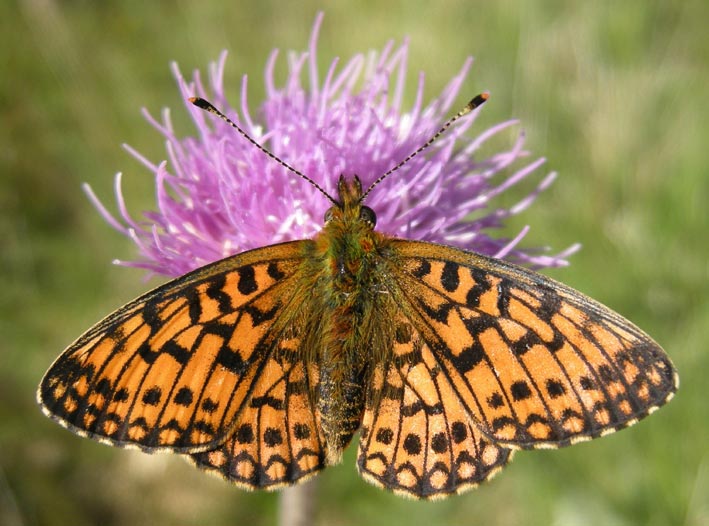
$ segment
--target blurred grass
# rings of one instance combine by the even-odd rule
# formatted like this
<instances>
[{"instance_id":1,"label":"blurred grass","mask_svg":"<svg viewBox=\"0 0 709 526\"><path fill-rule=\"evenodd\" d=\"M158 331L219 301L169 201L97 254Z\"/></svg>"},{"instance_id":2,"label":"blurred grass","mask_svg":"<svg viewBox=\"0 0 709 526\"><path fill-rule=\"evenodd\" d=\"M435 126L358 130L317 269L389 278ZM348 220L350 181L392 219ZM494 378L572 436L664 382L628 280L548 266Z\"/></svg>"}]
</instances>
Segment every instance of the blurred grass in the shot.
<instances>
[{"instance_id":1,"label":"blurred grass","mask_svg":"<svg viewBox=\"0 0 709 526\"><path fill-rule=\"evenodd\" d=\"M652 334L669 351L681 374L682 386L673 403L629 431L563 450L520 453L500 477L476 491L438 503L409 502L371 487L356 477L352 447L343 466L326 470L320 477L319 524L557 524L562 525L709 524L709 411L704 388L709 370L709 249L707 241L707 172L709 45L705 27L709 6L701 1L509 2L389 2L385 10L373 2L342 2L327 10L319 44L321 64L383 45L389 39L411 36L409 101L418 71L426 72L426 95L433 98L470 53L477 59L465 89L493 91L477 130L510 117L521 117L531 152L549 157L548 167L561 173L558 181L509 231L530 223L529 244L547 244L559 250L578 240L585 245L570 267L549 273L615 308ZM110 203L113 173L124 170L129 204L136 211L152 207L152 180L118 145L129 142L155 161L165 157L161 138L140 118L139 108L173 107L175 119L188 130L168 63L175 59L185 73L205 66L228 48L227 83L235 101L241 74L249 73L252 110L261 98L263 62L272 48L304 50L318 6L316 2L237 4L226 2L108 2L29 0L0 4L0 36L2 124L0 128L0 276L0 523L4 525L67 524L274 524L277 495L243 492L201 473L174 457L116 450L75 437L43 417L34 402L34 390L43 372L64 346L99 318L146 288L140 272L108 266L111 258L132 256L131 244L104 225L78 188L86 180Z\"/></svg>"}]
</instances>

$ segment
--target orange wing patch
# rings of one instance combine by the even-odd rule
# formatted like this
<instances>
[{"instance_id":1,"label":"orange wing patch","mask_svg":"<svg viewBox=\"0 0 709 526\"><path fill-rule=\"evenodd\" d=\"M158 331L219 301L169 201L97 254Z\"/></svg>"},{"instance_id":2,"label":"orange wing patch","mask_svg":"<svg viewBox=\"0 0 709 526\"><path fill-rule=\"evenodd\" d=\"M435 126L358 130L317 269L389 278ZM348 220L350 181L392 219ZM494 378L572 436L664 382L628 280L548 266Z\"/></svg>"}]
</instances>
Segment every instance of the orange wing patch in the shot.
<instances>
[{"instance_id":1,"label":"orange wing patch","mask_svg":"<svg viewBox=\"0 0 709 526\"><path fill-rule=\"evenodd\" d=\"M192 455L192 460L198 468L217 473L229 481L248 489L276 489L296 482L313 475L325 466L324 443L315 409L309 396L314 382L313 371L306 373L307 369L302 360L291 361L277 350L265 364L249 403L239 416L229 438L216 449Z\"/></svg>"},{"instance_id":2,"label":"orange wing patch","mask_svg":"<svg viewBox=\"0 0 709 526\"><path fill-rule=\"evenodd\" d=\"M513 448L557 447L609 433L632 424L669 400L677 388L677 376L667 355L651 338L629 322L600 304L565 286L541 275L500 261L446 247L417 242L396 241L400 257L392 270L400 287L400 303L433 351L435 359L465 407L492 440Z\"/></svg>"},{"instance_id":3,"label":"orange wing patch","mask_svg":"<svg viewBox=\"0 0 709 526\"><path fill-rule=\"evenodd\" d=\"M114 445L135 445L147 450L169 449L180 452L193 452L212 447L223 441L253 388L254 383L273 346L271 331L294 291L293 282L297 281L302 241L248 252L205 267L156 289L130 303L98 324L65 351L50 368L41 383L38 398L46 414L76 432Z\"/></svg>"},{"instance_id":4,"label":"orange wing patch","mask_svg":"<svg viewBox=\"0 0 709 526\"><path fill-rule=\"evenodd\" d=\"M392 361L387 368L382 364L375 367L367 399L359 448L358 467L362 476L373 484L413 498L434 499L470 489L492 476L504 466L511 456L510 450L495 445L473 425L451 384L442 373L431 351L408 321L400 319L396 330L397 338Z\"/></svg>"}]
</instances>

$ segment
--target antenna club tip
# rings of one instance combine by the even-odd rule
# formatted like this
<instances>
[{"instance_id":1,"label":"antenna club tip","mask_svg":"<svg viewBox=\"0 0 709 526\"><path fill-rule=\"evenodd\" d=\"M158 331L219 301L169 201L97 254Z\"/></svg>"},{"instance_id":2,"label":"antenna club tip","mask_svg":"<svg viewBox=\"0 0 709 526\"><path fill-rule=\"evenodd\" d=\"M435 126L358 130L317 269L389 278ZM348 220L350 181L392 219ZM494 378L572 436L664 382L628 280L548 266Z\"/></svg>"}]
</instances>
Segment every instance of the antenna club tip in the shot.
<instances>
[{"instance_id":1,"label":"antenna club tip","mask_svg":"<svg viewBox=\"0 0 709 526\"><path fill-rule=\"evenodd\" d=\"M471 111L483 105L490 97L490 91L483 91L480 95L476 95L468 104L468 111Z\"/></svg>"},{"instance_id":2,"label":"antenna club tip","mask_svg":"<svg viewBox=\"0 0 709 526\"><path fill-rule=\"evenodd\" d=\"M486 91L474 97L463 110L460 115L464 115L479 107L487 101L490 97L490 93Z\"/></svg>"},{"instance_id":3,"label":"antenna club tip","mask_svg":"<svg viewBox=\"0 0 709 526\"><path fill-rule=\"evenodd\" d=\"M202 109L209 110L212 106L209 102L202 98L198 97L189 97L187 100L194 105Z\"/></svg>"}]
</instances>

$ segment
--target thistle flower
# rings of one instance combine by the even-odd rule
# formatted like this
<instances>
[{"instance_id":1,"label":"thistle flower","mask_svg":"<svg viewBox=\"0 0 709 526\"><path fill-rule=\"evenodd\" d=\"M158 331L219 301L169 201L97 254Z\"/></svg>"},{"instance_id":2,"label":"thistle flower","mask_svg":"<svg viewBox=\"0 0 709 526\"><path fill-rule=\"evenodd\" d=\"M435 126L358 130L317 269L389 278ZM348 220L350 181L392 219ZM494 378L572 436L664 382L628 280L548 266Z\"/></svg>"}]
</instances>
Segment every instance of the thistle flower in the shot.
<instances>
[{"instance_id":1,"label":"thistle flower","mask_svg":"<svg viewBox=\"0 0 709 526\"><path fill-rule=\"evenodd\" d=\"M178 276L210 262L249 249L285 241L312 237L322 227L323 215L330 203L312 187L252 146L227 125L187 103L187 97L200 96L211 100L266 148L307 175L333 195L339 174L358 175L365 187L420 146L438 129L460 98L458 94L472 63L470 58L438 97L423 107L424 76L420 75L413 107L402 109L408 50L406 41L397 48L390 41L381 52L355 56L342 67L336 58L321 81L317 65L317 39L322 16L317 17L307 53L290 53L288 78L284 86L277 87L273 78L278 52L271 53L265 72L267 95L256 120L249 111L247 101L247 76L243 77L238 111L228 103L223 87L226 51L209 68L209 91L197 71L188 83L174 64L172 68L186 105L199 132L197 137L178 138L166 110L160 122L144 111L146 119L165 136L169 163L154 164L131 147L125 148L155 175L158 211L146 212L139 222L130 215L121 190L121 174L116 175L116 196L121 219L109 213L88 186L84 189L107 222L137 243L142 259L115 263L145 268L155 273ZM395 174L384 180L367 199L367 204L377 212L379 231L399 237L442 243L537 267L565 265L564 258L579 248L575 245L556 255L547 255L540 249L524 250L517 246L528 230L526 226L513 240L494 236L505 219L526 209L555 178L555 173L544 176L534 191L510 208L491 208L491 200L543 166L543 157L514 168L526 155L522 133L510 149L479 161L473 158L477 150L492 137L517 123L513 121L502 122L472 139L464 134L475 122L478 110L460 120L423 155L416 157ZM473 212L477 219L465 219Z\"/></svg>"}]
</instances>

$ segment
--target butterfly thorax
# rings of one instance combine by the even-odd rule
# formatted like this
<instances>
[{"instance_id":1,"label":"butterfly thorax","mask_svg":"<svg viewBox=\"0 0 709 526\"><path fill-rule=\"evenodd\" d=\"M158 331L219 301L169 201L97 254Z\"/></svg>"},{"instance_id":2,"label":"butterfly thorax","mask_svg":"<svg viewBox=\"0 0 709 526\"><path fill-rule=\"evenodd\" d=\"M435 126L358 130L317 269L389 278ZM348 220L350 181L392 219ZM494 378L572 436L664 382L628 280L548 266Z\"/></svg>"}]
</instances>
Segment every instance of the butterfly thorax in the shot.
<instances>
[{"instance_id":1,"label":"butterfly thorax","mask_svg":"<svg viewBox=\"0 0 709 526\"><path fill-rule=\"evenodd\" d=\"M342 176L338 183L339 202L328 211L324 228L315 241L319 277L315 286L313 301L322 306L319 327L320 341L318 346L319 383L316 395L327 447L328 463L336 463L359 426L364 408L365 396L364 387L367 383L371 358L368 353L372 338L370 321L377 311L378 266L381 261L381 249L387 238L374 231L375 216L371 209L361 204L362 189L359 179L347 180Z\"/></svg>"}]
</instances>

